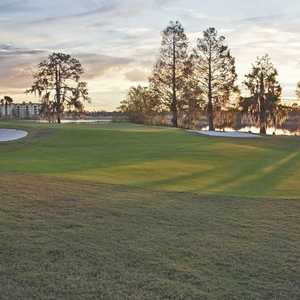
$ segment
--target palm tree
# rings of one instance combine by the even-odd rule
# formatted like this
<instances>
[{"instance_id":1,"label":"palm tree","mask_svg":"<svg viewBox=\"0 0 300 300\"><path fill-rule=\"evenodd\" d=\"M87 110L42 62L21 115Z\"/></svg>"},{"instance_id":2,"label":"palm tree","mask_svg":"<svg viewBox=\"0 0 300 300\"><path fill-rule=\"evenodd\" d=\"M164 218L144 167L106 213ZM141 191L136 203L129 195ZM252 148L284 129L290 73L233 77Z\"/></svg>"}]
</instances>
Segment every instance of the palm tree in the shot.
<instances>
[{"instance_id":1,"label":"palm tree","mask_svg":"<svg viewBox=\"0 0 300 300\"><path fill-rule=\"evenodd\" d=\"M13 99L12 98L8 96L4 96L4 98L0 100L1 104L4 105L5 105L5 118L9 117L8 116L8 106L12 104L13 103Z\"/></svg>"}]
</instances>

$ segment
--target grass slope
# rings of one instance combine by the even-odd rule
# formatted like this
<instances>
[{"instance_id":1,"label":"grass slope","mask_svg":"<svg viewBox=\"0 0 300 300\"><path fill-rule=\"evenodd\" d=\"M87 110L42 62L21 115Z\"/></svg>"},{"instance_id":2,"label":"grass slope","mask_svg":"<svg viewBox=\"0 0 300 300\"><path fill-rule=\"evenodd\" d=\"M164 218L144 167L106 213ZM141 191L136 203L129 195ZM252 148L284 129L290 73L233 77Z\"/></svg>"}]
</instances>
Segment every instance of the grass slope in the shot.
<instances>
[{"instance_id":1,"label":"grass slope","mask_svg":"<svg viewBox=\"0 0 300 300\"><path fill-rule=\"evenodd\" d=\"M254 140L217 139L189 135L179 130L128 125L84 125L52 126L27 123L1 123L1 127L19 127L30 131L29 138L20 141L0 144L0 299L244 299L300 299L300 235L299 139L276 137Z\"/></svg>"}]
</instances>

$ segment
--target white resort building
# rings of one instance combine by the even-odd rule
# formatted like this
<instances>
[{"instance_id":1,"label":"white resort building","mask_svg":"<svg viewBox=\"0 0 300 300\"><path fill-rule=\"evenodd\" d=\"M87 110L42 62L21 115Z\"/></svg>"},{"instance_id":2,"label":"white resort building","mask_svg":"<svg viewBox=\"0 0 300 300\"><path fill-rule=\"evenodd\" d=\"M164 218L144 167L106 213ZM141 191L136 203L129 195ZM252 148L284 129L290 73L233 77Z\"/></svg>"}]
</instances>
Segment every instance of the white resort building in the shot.
<instances>
[{"instance_id":1,"label":"white resort building","mask_svg":"<svg viewBox=\"0 0 300 300\"><path fill-rule=\"evenodd\" d=\"M0 104L0 119L38 119L40 115L41 105L40 103L30 103L32 102L27 103L23 102L23 103Z\"/></svg>"}]
</instances>

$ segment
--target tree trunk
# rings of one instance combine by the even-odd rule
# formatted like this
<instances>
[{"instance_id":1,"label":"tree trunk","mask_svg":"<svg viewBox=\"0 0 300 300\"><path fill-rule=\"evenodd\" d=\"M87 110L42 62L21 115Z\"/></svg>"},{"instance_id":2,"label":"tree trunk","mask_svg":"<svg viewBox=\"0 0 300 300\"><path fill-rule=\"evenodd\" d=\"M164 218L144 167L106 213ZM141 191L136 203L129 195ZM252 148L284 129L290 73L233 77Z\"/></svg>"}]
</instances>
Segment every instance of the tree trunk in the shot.
<instances>
[{"instance_id":1,"label":"tree trunk","mask_svg":"<svg viewBox=\"0 0 300 300\"><path fill-rule=\"evenodd\" d=\"M260 129L260 134L262 135L266 135L266 128L265 124L261 124Z\"/></svg>"},{"instance_id":2,"label":"tree trunk","mask_svg":"<svg viewBox=\"0 0 300 300\"><path fill-rule=\"evenodd\" d=\"M57 123L60 124L61 124L61 90L61 80L60 71L58 66L56 66L56 103L57 101L56 105Z\"/></svg>"},{"instance_id":3,"label":"tree trunk","mask_svg":"<svg viewBox=\"0 0 300 300\"><path fill-rule=\"evenodd\" d=\"M260 113L260 134L262 135L266 135L267 131L266 116L266 115L264 110L263 109Z\"/></svg>"},{"instance_id":4,"label":"tree trunk","mask_svg":"<svg viewBox=\"0 0 300 300\"><path fill-rule=\"evenodd\" d=\"M215 131L214 122L213 104L212 93L212 77L211 60L211 49L210 51L209 63L208 86L208 104L207 111L208 115L209 131Z\"/></svg>"},{"instance_id":5,"label":"tree trunk","mask_svg":"<svg viewBox=\"0 0 300 300\"><path fill-rule=\"evenodd\" d=\"M215 131L214 122L214 118L213 109L212 100L209 100L208 107L208 117L209 131Z\"/></svg>"},{"instance_id":6,"label":"tree trunk","mask_svg":"<svg viewBox=\"0 0 300 300\"><path fill-rule=\"evenodd\" d=\"M8 104L9 103L5 102L5 119L8 119Z\"/></svg>"},{"instance_id":7,"label":"tree trunk","mask_svg":"<svg viewBox=\"0 0 300 300\"><path fill-rule=\"evenodd\" d=\"M175 37L173 37L173 54L172 77L172 115L173 113L172 119L172 123L174 127L178 127L178 111L177 104L176 85L176 54L175 52L176 48L175 41Z\"/></svg>"},{"instance_id":8,"label":"tree trunk","mask_svg":"<svg viewBox=\"0 0 300 300\"><path fill-rule=\"evenodd\" d=\"M188 128L191 129L192 129L193 125L193 115L194 107L192 106L192 102L189 98L189 109L188 124Z\"/></svg>"},{"instance_id":9,"label":"tree trunk","mask_svg":"<svg viewBox=\"0 0 300 300\"><path fill-rule=\"evenodd\" d=\"M267 127L266 115L265 106L265 98L264 100L265 94L264 78L263 74L261 74L260 79L260 88L259 101L260 119L260 134L262 135L266 135Z\"/></svg>"}]
</instances>

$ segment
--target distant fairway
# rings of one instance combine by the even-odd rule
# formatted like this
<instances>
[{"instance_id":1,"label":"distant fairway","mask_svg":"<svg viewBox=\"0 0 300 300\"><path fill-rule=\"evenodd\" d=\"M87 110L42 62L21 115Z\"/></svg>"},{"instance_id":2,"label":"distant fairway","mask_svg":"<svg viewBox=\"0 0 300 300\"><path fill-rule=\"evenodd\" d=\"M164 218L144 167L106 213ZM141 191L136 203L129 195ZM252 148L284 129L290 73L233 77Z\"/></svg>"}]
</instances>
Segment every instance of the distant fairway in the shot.
<instances>
[{"instance_id":1,"label":"distant fairway","mask_svg":"<svg viewBox=\"0 0 300 300\"><path fill-rule=\"evenodd\" d=\"M0 128L18 128L27 130L30 134L26 139L0 144L0 299L152 299L300 299L300 139L295 137L269 137L252 140L214 138L190 135L182 130L139 126L129 124L77 125L56 125L25 123L0 123Z\"/></svg>"},{"instance_id":2,"label":"distant fairway","mask_svg":"<svg viewBox=\"0 0 300 300\"><path fill-rule=\"evenodd\" d=\"M0 146L0 172L16 172L24 174L30 174L62 177L68 179L99 183L104 183L135 186L150 189L170 191L179 191L253 197L269 197L300 198L300 139L295 137L268 137L258 140L242 140L204 137L191 135L181 130L162 128L146 127L126 124L96 125L72 125L54 126L50 128L46 125L33 125L29 124L24 127L31 130L31 136L26 140Z\"/></svg>"}]
</instances>

